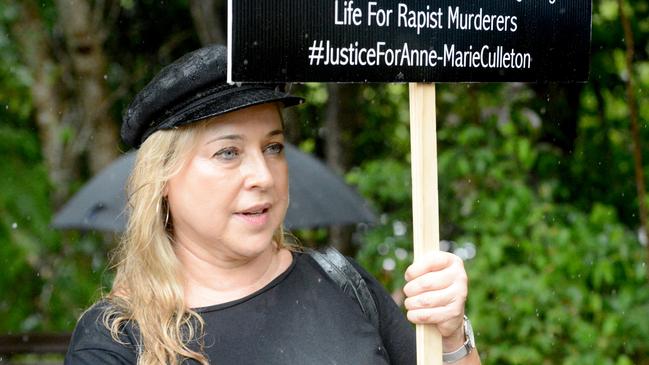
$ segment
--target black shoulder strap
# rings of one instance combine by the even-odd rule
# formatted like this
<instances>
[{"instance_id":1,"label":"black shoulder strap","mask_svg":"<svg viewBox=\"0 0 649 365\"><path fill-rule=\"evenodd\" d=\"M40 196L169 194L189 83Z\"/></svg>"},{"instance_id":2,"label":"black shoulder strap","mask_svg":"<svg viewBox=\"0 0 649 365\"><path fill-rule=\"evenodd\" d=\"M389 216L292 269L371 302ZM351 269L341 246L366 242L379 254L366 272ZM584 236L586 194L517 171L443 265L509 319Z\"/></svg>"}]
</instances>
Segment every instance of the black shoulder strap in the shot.
<instances>
[{"instance_id":1,"label":"black shoulder strap","mask_svg":"<svg viewBox=\"0 0 649 365\"><path fill-rule=\"evenodd\" d=\"M347 259L333 247L328 247L322 251L308 250L307 252L323 269L334 282L349 296L358 303L362 311L378 331L379 327L379 319L377 307L374 299L364 279Z\"/></svg>"}]
</instances>

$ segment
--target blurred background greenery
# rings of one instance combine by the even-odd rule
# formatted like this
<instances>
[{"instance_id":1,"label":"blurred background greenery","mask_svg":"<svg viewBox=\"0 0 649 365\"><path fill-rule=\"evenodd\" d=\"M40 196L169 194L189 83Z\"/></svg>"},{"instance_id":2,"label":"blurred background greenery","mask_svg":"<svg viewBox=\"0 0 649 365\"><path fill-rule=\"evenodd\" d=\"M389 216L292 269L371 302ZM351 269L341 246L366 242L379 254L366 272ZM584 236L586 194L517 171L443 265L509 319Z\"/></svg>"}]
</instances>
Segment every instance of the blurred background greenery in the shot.
<instances>
[{"instance_id":1,"label":"blurred background greenery","mask_svg":"<svg viewBox=\"0 0 649 365\"><path fill-rule=\"evenodd\" d=\"M483 364L649 364L649 291L646 235L640 213L648 198L637 184L648 175L637 158L649 159L646 142L634 159L635 139L645 142L649 136L649 1L594 0L590 82L583 84L439 84L437 96L441 245L465 258L470 280L468 313L473 320ZM204 43L223 42L224 0L0 0L0 334L71 331L80 313L110 285L111 275L106 262L117 237L109 233L56 231L49 226L53 213L92 176L124 150L117 133L121 112L133 96L163 65ZM292 91L308 98L310 104L287 112L288 140L325 160L363 195L380 215L380 224L294 232L306 246L331 243L357 259L398 297L404 270L412 259L407 85L377 85L297 84ZM638 129L634 136L632 122L636 119Z\"/></svg>"}]
</instances>

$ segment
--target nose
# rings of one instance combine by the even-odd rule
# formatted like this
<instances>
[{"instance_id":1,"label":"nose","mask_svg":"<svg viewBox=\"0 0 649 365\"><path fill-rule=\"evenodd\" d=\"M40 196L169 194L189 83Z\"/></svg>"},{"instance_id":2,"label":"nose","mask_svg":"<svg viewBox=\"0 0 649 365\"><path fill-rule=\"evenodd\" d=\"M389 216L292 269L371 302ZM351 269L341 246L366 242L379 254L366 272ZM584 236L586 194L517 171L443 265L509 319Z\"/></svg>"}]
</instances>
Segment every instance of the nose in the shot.
<instances>
[{"instance_id":1,"label":"nose","mask_svg":"<svg viewBox=\"0 0 649 365\"><path fill-rule=\"evenodd\" d=\"M274 178L267 160L262 152L250 154L244 160L241 166L242 174L244 177L244 184L247 189L260 189L265 190L274 185Z\"/></svg>"}]
</instances>

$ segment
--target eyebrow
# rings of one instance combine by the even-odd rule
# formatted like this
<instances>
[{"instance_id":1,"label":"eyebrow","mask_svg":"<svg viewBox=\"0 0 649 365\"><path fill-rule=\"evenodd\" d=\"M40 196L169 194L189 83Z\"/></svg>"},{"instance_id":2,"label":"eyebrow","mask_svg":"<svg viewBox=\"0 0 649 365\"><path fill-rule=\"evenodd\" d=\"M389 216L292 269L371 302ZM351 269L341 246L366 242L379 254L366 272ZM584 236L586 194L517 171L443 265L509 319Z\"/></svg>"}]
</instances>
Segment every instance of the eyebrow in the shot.
<instances>
[{"instance_id":1,"label":"eyebrow","mask_svg":"<svg viewBox=\"0 0 649 365\"><path fill-rule=\"evenodd\" d=\"M230 134L232 135L226 135L217 137L206 142L207 145L216 141L225 140L242 140L244 139L242 135L234 134ZM277 129L272 131L267 134L267 137L271 137L284 134L284 130L282 129Z\"/></svg>"},{"instance_id":2,"label":"eyebrow","mask_svg":"<svg viewBox=\"0 0 649 365\"><path fill-rule=\"evenodd\" d=\"M278 135L282 135L284 134L284 130L282 129L277 129L272 131L267 134L267 137L272 137Z\"/></svg>"}]
</instances>

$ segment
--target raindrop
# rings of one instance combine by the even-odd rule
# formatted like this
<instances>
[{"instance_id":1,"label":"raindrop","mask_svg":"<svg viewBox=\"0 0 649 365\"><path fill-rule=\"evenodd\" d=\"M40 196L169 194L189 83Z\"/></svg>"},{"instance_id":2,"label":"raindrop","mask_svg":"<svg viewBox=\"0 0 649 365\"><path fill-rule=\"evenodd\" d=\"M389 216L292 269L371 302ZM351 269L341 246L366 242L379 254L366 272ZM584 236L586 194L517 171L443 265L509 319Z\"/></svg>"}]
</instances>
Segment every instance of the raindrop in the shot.
<instances>
[{"instance_id":1,"label":"raindrop","mask_svg":"<svg viewBox=\"0 0 649 365\"><path fill-rule=\"evenodd\" d=\"M387 258L383 260L383 262L382 266L385 271L392 271L395 269L396 265L396 263L394 259L390 258Z\"/></svg>"},{"instance_id":2,"label":"raindrop","mask_svg":"<svg viewBox=\"0 0 649 365\"><path fill-rule=\"evenodd\" d=\"M400 260L404 260L407 258L408 254L408 253L405 249L401 248L397 248L395 251L395 256Z\"/></svg>"},{"instance_id":3,"label":"raindrop","mask_svg":"<svg viewBox=\"0 0 649 365\"><path fill-rule=\"evenodd\" d=\"M454 250L454 254L461 258L463 261L467 259L468 254L467 250L463 247L461 247Z\"/></svg>"},{"instance_id":4,"label":"raindrop","mask_svg":"<svg viewBox=\"0 0 649 365\"><path fill-rule=\"evenodd\" d=\"M108 79L108 75L106 74L103 75L104 80L107 80Z\"/></svg>"},{"instance_id":5,"label":"raindrop","mask_svg":"<svg viewBox=\"0 0 649 365\"><path fill-rule=\"evenodd\" d=\"M641 227L638 229L637 236L639 241L642 246L647 246L648 242L647 241L647 237L645 233L645 231L643 227Z\"/></svg>"},{"instance_id":6,"label":"raindrop","mask_svg":"<svg viewBox=\"0 0 649 365\"><path fill-rule=\"evenodd\" d=\"M14 224L13 222L11 226L13 230L14 228L14 230L18 228L18 225L15 221Z\"/></svg>"},{"instance_id":7,"label":"raindrop","mask_svg":"<svg viewBox=\"0 0 649 365\"><path fill-rule=\"evenodd\" d=\"M466 251L467 255L467 258L465 259L469 260L475 257L477 252L475 244L474 244L471 242L467 242L464 247Z\"/></svg>"},{"instance_id":8,"label":"raindrop","mask_svg":"<svg viewBox=\"0 0 649 365\"><path fill-rule=\"evenodd\" d=\"M380 255L384 256L388 254L390 249L388 244L384 243L383 243L378 246L377 250Z\"/></svg>"},{"instance_id":9,"label":"raindrop","mask_svg":"<svg viewBox=\"0 0 649 365\"><path fill-rule=\"evenodd\" d=\"M393 221L393 231L396 237L397 236L403 236L406 234L407 230L406 226L403 222L399 221L395 221L394 223Z\"/></svg>"},{"instance_id":10,"label":"raindrop","mask_svg":"<svg viewBox=\"0 0 649 365\"><path fill-rule=\"evenodd\" d=\"M244 59L243 62L244 65L247 65L248 64L248 60L246 59Z\"/></svg>"}]
</instances>

